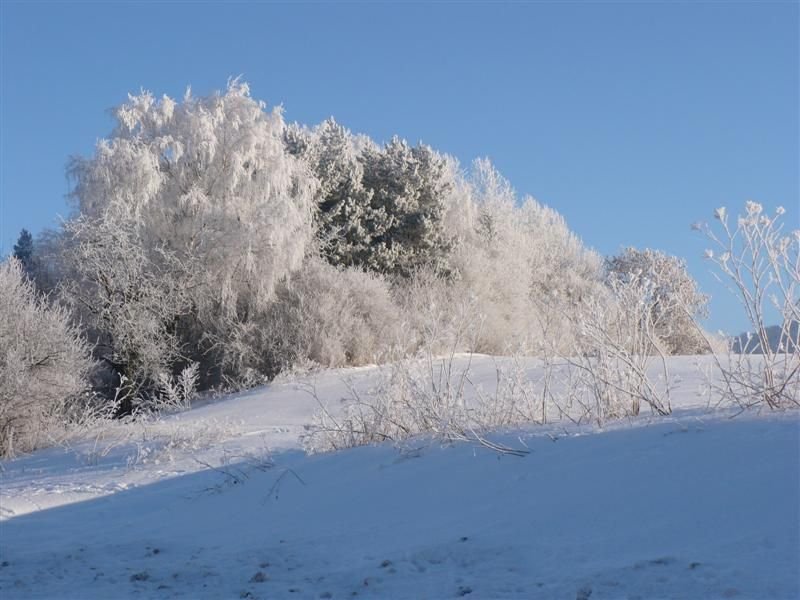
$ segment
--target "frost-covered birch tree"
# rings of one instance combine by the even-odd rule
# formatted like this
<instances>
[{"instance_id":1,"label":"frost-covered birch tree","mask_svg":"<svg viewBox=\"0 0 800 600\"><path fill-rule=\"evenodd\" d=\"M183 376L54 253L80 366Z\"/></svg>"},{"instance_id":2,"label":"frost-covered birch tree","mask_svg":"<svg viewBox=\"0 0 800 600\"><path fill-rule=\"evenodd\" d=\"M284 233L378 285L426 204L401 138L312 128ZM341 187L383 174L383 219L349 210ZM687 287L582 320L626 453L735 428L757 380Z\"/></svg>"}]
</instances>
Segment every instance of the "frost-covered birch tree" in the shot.
<instances>
[{"instance_id":1,"label":"frost-covered birch tree","mask_svg":"<svg viewBox=\"0 0 800 600\"><path fill-rule=\"evenodd\" d=\"M247 84L233 79L225 92L197 98L188 91L180 103L167 96L158 99L148 92L133 95L115 111L117 124L110 138L99 141L93 156L73 160L69 171L75 183L72 195L81 220L125 232L102 241L109 247L122 243L134 247L144 278L168 279L185 299L185 310L145 310L150 316L161 315L162 322L147 327L151 334L168 330L180 340L183 351L190 352L207 366L224 363L225 345L241 324L249 322L268 305L278 281L300 264L312 233L311 217L315 183L305 164L286 152L283 140L285 125L279 108L268 111L263 103L251 98ZM91 227L67 227L79 251L73 256L76 267L85 258L84 252L97 252L97 245L88 239ZM79 286L103 288L103 280L111 275L106 269L83 270ZM88 304L88 313L97 315L108 308L107 294L101 294ZM144 327L144 323L130 322L130 328ZM149 300L144 302L159 302L157 293ZM118 247L110 252L125 253L124 248ZM102 318L92 325L102 327Z\"/></svg>"},{"instance_id":2,"label":"frost-covered birch tree","mask_svg":"<svg viewBox=\"0 0 800 600\"><path fill-rule=\"evenodd\" d=\"M594 293L600 274L600 262L596 254L585 246L568 228L565 221L558 213L529 197L520 201L511 185L486 158L475 161L468 179L470 200L472 207L470 220L463 222L458 245L452 261L464 293L473 296L483 324L477 349L484 352L505 352L509 350L540 351L543 343L565 346L570 340L570 321L564 313L570 310L576 298Z\"/></svg>"}]
</instances>

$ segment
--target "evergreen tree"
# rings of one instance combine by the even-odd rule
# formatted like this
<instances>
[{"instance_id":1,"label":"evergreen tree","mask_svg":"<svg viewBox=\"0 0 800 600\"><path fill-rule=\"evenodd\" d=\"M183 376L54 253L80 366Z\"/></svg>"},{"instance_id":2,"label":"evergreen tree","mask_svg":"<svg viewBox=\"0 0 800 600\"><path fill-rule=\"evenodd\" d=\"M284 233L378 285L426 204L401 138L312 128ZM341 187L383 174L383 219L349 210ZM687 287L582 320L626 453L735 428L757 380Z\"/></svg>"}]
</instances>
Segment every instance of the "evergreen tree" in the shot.
<instances>
[{"instance_id":1,"label":"evergreen tree","mask_svg":"<svg viewBox=\"0 0 800 600\"><path fill-rule=\"evenodd\" d=\"M412 147L405 141L395 137L382 148L368 148L360 155L364 170L363 184L369 195L370 212L365 228L369 236L369 252L359 257L360 263L375 271L404 276L408 276L418 268L446 269L447 256L452 245L451 235L445 230L444 221L447 199L454 185L446 157L424 145Z\"/></svg>"},{"instance_id":2,"label":"evergreen tree","mask_svg":"<svg viewBox=\"0 0 800 600\"><path fill-rule=\"evenodd\" d=\"M365 136L357 136L330 118L311 131L297 126L288 127L284 134L284 143L289 153L303 159L318 180L315 221L321 254L334 266L357 267L385 274L406 276L421 267L432 267L437 270L447 271L447 257L453 243L452 232L448 232L445 219L456 184L456 164L449 158L422 144L412 147L406 141L396 137L382 147Z\"/></svg>"},{"instance_id":3,"label":"evergreen tree","mask_svg":"<svg viewBox=\"0 0 800 600\"><path fill-rule=\"evenodd\" d=\"M33 238L31 234L28 230L23 228L16 243L13 248L13 255L22 265L26 273L30 275L33 268L33 257L34 251Z\"/></svg>"},{"instance_id":4,"label":"evergreen tree","mask_svg":"<svg viewBox=\"0 0 800 600\"><path fill-rule=\"evenodd\" d=\"M321 253L333 266L347 266L362 265L361 257L369 251L370 236L365 224L377 217L369 204L370 195L362 185L363 172L355 137L345 128L330 117L311 132L294 127L287 129L284 139L290 153L301 156L310 167L319 183L316 196L315 224Z\"/></svg>"}]
</instances>

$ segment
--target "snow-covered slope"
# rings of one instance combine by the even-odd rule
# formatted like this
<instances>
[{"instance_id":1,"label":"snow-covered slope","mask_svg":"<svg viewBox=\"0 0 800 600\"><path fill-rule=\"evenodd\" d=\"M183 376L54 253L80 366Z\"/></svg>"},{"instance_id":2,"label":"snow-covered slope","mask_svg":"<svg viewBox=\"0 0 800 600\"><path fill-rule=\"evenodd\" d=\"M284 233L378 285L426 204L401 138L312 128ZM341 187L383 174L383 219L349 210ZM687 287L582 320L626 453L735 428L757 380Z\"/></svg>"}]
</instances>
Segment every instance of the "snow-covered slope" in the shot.
<instances>
[{"instance_id":1,"label":"snow-covered slope","mask_svg":"<svg viewBox=\"0 0 800 600\"><path fill-rule=\"evenodd\" d=\"M307 457L300 450L299 438L318 401L289 382L215 401L160 423L122 427L90 439L4 463L0 486L0 598L555 598L800 598L800 439L797 413L732 415L725 411L707 411L693 359L677 359L673 367L682 377L673 417L617 422L600 429L591 425L553 424L497 434L496 439L531 450L525 457L503 456L466 444L445 448L420 440L398 449L387 445ZM343 375L368 386L374 368L326 373L316 378L317 397L334 404L346 391ZM473 359L474 381L491 381L495 362L487 357Z\"/></svg>"}]
</instances>

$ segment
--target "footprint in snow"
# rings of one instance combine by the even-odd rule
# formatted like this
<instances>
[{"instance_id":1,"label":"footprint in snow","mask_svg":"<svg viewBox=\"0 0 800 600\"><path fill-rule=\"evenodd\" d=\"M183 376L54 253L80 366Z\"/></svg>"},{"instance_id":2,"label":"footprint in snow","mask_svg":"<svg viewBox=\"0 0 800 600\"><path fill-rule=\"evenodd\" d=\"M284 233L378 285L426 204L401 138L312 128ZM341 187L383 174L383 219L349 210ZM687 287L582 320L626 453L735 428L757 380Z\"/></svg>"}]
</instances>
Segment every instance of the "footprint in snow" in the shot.
<instances>
[{"instance_id":1,"label":"footprint in snow","mask_svg":"<svg viewBox=\"0 0 800 600\"><path fill-rule=\"evenodd\" d=\"M461 597L466 596L472 593L474 591L468 586L459 586L459 587L457 591L457 596Z\"/></svg>"}]
</instances>

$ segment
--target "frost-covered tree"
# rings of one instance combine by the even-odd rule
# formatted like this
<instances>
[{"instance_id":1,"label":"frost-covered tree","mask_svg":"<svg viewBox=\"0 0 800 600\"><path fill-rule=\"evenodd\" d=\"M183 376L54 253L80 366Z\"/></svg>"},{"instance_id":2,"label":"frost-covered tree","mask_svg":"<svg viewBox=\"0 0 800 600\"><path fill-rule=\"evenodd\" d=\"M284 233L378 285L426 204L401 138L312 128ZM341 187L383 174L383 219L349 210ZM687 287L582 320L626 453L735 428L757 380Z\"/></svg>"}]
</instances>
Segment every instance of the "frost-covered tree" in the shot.
<instances>
[{"instance_id":1,"label":"frost-covered tree","mask_svg":"<svg viewBox=\"0 0 800 600\"><path fill-rule=\"evenodd\" d=\"M537 352L544 343L560 345L569 344L569 321L564 313L570 310L575 300L583 295L591 294L599 278L600 262L595 253L587 249L569 229L561 215L530 198L519 201L509 182L485 158L474 162L469 179L472 216L459 236L462 241L455 251L452 261L465 294L473 296L483 324L477 349L486 352L505 352L511 348Z\"/></svg>"},{"instance_id":2,"label":"frost-covered tree","mask_svg":"<svg viewBox=\"0 0 800 600\"><path fill-rule=\"evenodd\" d=\"M61 422L71 402L88 389L87 376L92 365L89 349L78 330L71 322L69 313L61 307L49 304L45 297L37 293L32 282L26 277L21 262L13 258L0 264L0 458L35 448L46 440L48 431Z\"/></svg>"},{"instance_id":3,"label":"frost-covered tree","mask_svg":"<svg viewBox=\"0 0 800 600\"><path fill-rule=\"evenodd\" d=\"M65 224L65 231L74 243L68 248L65 258L72 267L70 277L62 282L62 293L86 327L95 347L95 356L116 374L107 385L120 388L120 413L129 414L135 407L135 401L153 390L159 380L172 370L182 359L179 318L188 314L191 306L188 281L178 281L173 274L184 270L172 253L163 248L145 248L136 237L133 219L80 217Z\"/></svg>"},{"instance_id":4,"label":"frost-covered tree","mask_svg":"<svg viewBox=\"0 0 800 600\"><path fill-rule=\"evenodd\" d=\"M612 288L618 283L633 283L645 291L644 295L657 336L664 345L666 352L673 354L699 354L707 351L707 343L693 323L693 319L707 316L708 297L700 292L697 283L688 272L685 261L656 250L647 249L643 250L629 247L618 255L608 258L605 265L606 281Z\"/></svg>"},{"instance_id":5,"label":"frost-covered tree","mask_svg":"<svg viewBox=\"0 0 800 600\"><path fill-rule=\"evenodd\" d=\"M207 370L220 361L232 332L268 305L278 281L300 264L313 232L311 218L315 182L305 164L288 153L284 145L285 126L280 109L266 110L264 104L251 98L247 84L234 79L225 92L197 98L188 92L180 103L166 96L159 100L146 91L132 97L116 110L117 125L110 138L100 141L93 156L72 161L70 172L75 182L73 195L80 217L102 228L124 227L126 243L135 250L137 274L154 284L152 300L157 301L156 282L169 279L171 287L186 297L188 312L177 331L186 347L201 358ZM141 306L147 315L161 314L164 320L149 326L149 335L173 330L174 311ZM76 236L74 266L79 266L83 251L95 252L93 243L85 243L82 236L90 234L86 227L78 227L70 233ZM83 272L84 284L90 288L104 285L98 273Z\"/></svg>"},{"instance_id":6,"label":"frost-covered tree","mask_svg":"<svg viewBox=\"0 0 800 600\"><path fill-rule=\"evenodd\" d=\"M444 226L447 209L447 200L454 185L453 176L447 158L426 145L410 146L404 141L396 137L382 148L366 147L360 156L364 171L363 185L369 195L369 207L362 224L368 240L368 250L356 254L355 264L383 273L407 276L422 266L446 270L448 254L452 246L451 235Z\"/></svg>"},{"instance_id":7,"label":"frost-covered tree","mask_svg":"<svg viewBox=\"0 0 800 600\"><path fill-rule=\"evenodd\" d=\"M369 253L370 235L364 226L368 221L377 219L379 215L370 205L370 194L363 186L364 169L359 155L363 144L346 129L331 118L325 121L312 131L295 126L288 128L285 138L287 146L292 153L303 158L309 165L318 181L315 217L320 253L334 266L352 266L358 264L359 257Z\"/></svg>"},{"instance_id":8,"label":"frost-covered tree","mask_svg":"<svg viewBox=\"0 0 800 600\"><path fill-rule=\"evenodd\" d=\"M459 286L465 288L464 293L476 297L476 309L482 326L475 350L485 352L501 353L526 347L532 335L532 328L535 317L530 300L530 283L532 274L529 268L529 258L525 252L526 237L520 225L516 194L508 181L486 160L477 160L470 175L471 198L476 207L476 218L454 258L459 278Z\"/></svg>"},{"instance_id":9,"label":"frost-covered tree","mask_svg":"<svg viewBox=\"0 0 800 600\"><path fill-rule=\"evenodd\" d=\"M203 264L202 287L204 294L196 299L203 308L233 312L251 301L262 303L270 299L276 282L301 260L311 232L309 219L314 184L303 165L285 151L282 138L285 125L279 108L267 113L264 104L250 98L248 85L233 80L225 93L196 99L188 93L181 104L165 96L158 102L149 92L132 97L116 111L118 125L111 139L101 141L93 158L76 160L70 169L77 182L73 194L83 216L131 214L138 228L137 234L145 242L155 242Z\"/></svg>"},{"instance_id":10,"label":"frost-covered tree","mask_svg":"<svg viewBox=\"0 0 800 600\"><path fill-rule=\"evenodd\" d=\"M453 240L445 220L456 181L454 161L424 145L412 146L396 137L383 147L364 136L356 136L331 118L312 130L295 126L288 129L284 139L289 151L305 160L318 180L316 221L321 253L332 265L363 268L381 273L407 277L422 266L444 269Z\"/></svg>"}]
</instances>

